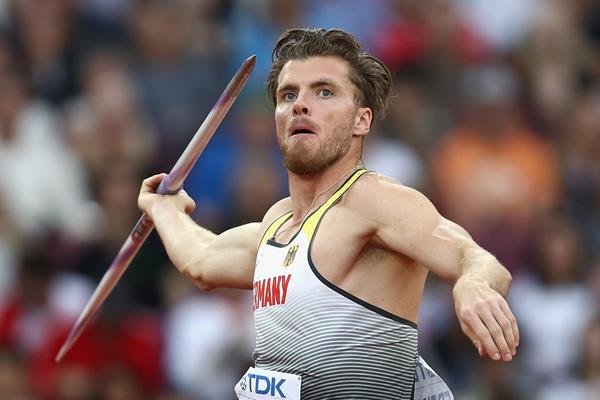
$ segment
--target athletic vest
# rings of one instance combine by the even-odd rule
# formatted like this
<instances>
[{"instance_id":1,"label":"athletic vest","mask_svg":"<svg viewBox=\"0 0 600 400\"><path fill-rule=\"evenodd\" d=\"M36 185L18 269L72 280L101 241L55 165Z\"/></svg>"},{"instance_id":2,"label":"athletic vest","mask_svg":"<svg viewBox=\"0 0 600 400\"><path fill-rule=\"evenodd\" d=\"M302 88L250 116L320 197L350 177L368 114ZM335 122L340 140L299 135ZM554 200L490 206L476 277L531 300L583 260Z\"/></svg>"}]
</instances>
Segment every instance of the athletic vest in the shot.
<instances>
[{"instance_id":1,"label":"athletic vest","mask_svg":"<svg viewBox=\"0 0 600 400\"><path fill-rule=\"evenodd\" d=\"M311 259L310 250L321 220L328 212L366 171L358 170L320 207L307 218L295 236L285 245L270 239L291 216L291 212L276 219L267 230L260 243L257 255L253 289L253 300L256 334L256 346L253 356L256 367L302 376L301 400L348 399L412 399L416 363L418 358L416 325L364 301L336 286L321 275Z\"/></svg>"}]
</instances>

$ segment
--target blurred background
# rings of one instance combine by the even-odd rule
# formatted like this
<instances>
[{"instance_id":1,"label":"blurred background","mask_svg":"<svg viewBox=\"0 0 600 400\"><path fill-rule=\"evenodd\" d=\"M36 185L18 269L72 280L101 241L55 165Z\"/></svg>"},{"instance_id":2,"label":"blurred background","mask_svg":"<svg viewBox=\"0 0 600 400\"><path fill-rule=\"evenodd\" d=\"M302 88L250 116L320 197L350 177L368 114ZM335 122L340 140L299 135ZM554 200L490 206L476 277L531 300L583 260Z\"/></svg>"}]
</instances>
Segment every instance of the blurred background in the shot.
<instances>
[{"instance_id":1,"label":"blurred background","mask_svg":"<svg viewBox=\"0 0 600 400\"><path fill-rule=\"evenodd\" d=\"M469 229L478 242L498 256L515 277L509 300L520 323L522 341L516 358L510 365L482 360L458 328L452 305L450 285L430 276L419 321L421 354L450 384L457 399L600 399L600 0L579 0L0 0L0 400L220 400L233 398L233 385L249 365L253 344L253 324L249 292L219 290L204 294L186 281L171 266L156 235L151 236L91 326L59 366L52 361L74 321L139 216L135 201L142 178L152 173L168 172L240 63L252 53L259 57L253 76L188 179L185 187L198 203L194 219L217 232L242 223L260 220L267 207L288 193L286 179L275 140L272 108L267 105L264 89L272 45L285 28L303 26L347 29L391 68L395 82L389 115L366 139L365 165L426 193L446 216Z\"/></svg>"}]
</instances>

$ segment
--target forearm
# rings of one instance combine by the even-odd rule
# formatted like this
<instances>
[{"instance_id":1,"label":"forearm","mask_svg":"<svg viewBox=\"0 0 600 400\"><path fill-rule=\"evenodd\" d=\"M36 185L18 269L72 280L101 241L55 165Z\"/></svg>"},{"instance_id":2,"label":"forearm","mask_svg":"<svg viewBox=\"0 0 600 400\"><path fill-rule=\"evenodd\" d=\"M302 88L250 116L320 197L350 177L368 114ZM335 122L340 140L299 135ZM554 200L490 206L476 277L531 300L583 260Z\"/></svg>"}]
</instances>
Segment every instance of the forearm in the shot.
<instances>
[{"instance_id":1,"label":"forearm","mask_svg":"<svg viewBox=\"0 0 600 400\"><path fill-rule=\"evenodd\" d=\"M218 236L208 230L203 228L194 222L189 215L177 209L173 203L166 201L155 203L152 209L152 217L157 231L162 241L168 256L179 271L192 279L199 285L202 279L202 261L206 256L208 244Z\"/></svg>"},{"instance_id":2,"label":"forearm","mask_svg":"<svg viewBox=\"0 0 600 400\"><path fill-rule=\"evenodd\" d=\"M485 283L504 297L508 294L508 290L512 279L508 270L491 254L485 250L477 246L471 246L463 250L461 261L461 271L456 281L455 286L467 281L477 281Z\"/></svg>"}]
</instances>

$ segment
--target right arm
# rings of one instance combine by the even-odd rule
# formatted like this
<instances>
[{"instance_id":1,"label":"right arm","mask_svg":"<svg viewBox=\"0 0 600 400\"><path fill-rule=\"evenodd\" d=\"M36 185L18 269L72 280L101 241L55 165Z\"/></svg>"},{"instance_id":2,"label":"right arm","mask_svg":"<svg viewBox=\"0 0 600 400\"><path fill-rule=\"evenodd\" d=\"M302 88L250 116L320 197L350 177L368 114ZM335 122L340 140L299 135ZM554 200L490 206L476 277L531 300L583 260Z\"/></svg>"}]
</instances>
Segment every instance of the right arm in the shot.
<instances>
[{"instance_id":1,"label":"right arm","mask_svg":"<svg viewBox=\"0 0 600 400\"><path fill-rule=\"evenodd\" d=\"M194 202L183 190L174 195L159 195L154 192L166 174L159 174L146 179L142 185L138 199L139 208L152 219L171 260L178 270L192 280L201 289L208 290L218 287L225 287L245 289L252 289L254 270L260 231L260 223L251 223L234 228L217 235L196 224L189 215L195 208Z\"/></svg>"}]
</instances>

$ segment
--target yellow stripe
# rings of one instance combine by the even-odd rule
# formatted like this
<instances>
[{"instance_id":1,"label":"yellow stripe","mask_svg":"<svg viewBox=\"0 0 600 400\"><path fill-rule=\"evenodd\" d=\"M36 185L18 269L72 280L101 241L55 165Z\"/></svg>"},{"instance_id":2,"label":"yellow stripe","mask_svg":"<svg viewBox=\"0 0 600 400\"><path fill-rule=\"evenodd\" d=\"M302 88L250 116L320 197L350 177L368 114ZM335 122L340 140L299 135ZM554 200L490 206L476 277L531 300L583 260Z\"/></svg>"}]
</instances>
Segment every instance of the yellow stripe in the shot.
<instances>
[{"instance_id":1,"label":"yellow stripe","mask_svg":"<svg viewBox=\"0 0 600 400\"><path fill-rule=\"evenodd\" d=\"M350 187L360 176L361 176L368 171L364 169L360 169L354 173L340 189L336 192L316 211L305 221L302 228L305 234L309 240L311 239L321 218L328 208L332 206Z\"/></svg>"},{"instance_id":2,"label":"yellow stripe","mask_svg":"<svg viewBox=\"0 0 600 400\"><path fill-rule=\"evenodd\" d=\"M263 245L270 239L292 214L292 211L289 211L276 219L268 228L264 234L260 242L259 247Z\"/></svg>"}]
</instances>

